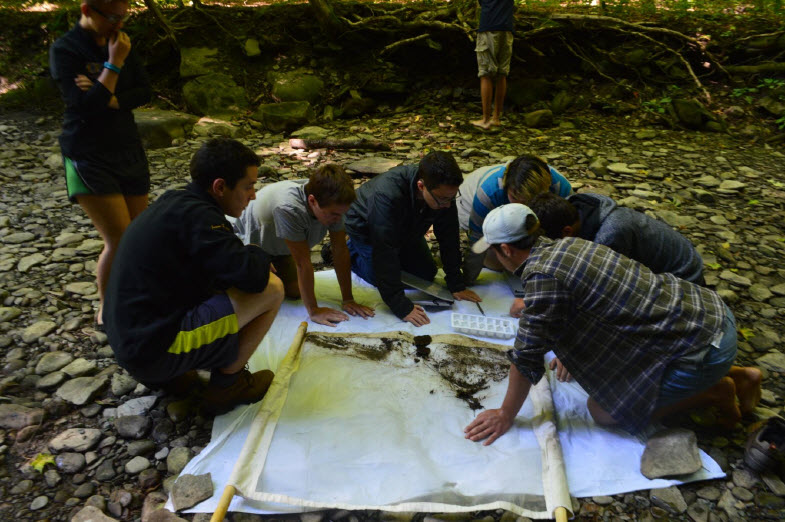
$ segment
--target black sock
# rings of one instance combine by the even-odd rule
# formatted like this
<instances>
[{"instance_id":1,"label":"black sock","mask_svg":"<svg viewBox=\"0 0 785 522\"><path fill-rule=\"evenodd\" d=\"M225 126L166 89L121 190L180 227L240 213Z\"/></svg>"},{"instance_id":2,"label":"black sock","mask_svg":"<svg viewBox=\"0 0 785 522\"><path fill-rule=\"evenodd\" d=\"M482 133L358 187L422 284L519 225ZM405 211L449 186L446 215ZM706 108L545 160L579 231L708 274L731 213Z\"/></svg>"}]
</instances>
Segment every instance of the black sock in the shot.
<instances>
[{"instance_id":1,"label":"black sock","mask_svg":"<svg viewBox=\"0 0 785 522\"><path fill-rule=\"evenodd\" d=\"M231 374L227 374L220 371L216 369L211 370L210 380L210 384L219 388L227 388L232 385L236 382L239 376L239 372Z\"/></svg>"}]
</instances>

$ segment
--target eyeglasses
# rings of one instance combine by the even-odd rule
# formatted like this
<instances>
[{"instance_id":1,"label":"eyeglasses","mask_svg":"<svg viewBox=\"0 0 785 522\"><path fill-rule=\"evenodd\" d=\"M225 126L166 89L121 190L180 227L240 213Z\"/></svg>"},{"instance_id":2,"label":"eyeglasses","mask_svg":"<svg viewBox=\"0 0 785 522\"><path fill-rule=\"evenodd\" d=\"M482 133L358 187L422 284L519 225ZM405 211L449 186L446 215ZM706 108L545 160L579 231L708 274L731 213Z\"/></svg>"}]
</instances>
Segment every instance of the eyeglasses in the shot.
<instances>
[{"instance_id":1,"label":"eyeglasses","mask_svg":"<svg viewBox=\"0 0 785 522\"><path fill-rule=\"evenodd\" d=\"M91 5L90 8L104 18L111 24L116 24L127 21L130 16L129 14L120 15L114 14L107 14L103 12L99 9Z\"/></svg>"},{"instance_id":2,"label":"eyeglasses","mask_svg":"<svg viewBox=\"0 0 785 522\"><path fill-rule=\"evenodd\" d=\"M424 187L430 194L431 196L439 206L450 206L460 195L460 191L456 192L456 194L450 198L435 196L432 191L426 187Z\"/></svg>"}]
</instances>

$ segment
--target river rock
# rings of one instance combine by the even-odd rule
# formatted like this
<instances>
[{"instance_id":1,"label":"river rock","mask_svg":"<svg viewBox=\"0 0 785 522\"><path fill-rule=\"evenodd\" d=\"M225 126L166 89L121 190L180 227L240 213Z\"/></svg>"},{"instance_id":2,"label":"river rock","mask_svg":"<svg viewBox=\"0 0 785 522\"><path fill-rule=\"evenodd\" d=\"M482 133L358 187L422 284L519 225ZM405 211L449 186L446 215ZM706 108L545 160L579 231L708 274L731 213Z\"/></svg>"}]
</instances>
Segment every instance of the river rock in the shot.
<instances>
[{"instance_id":1,"label":"river rock","mask_svg":"<svg viewBox=\"0 0 785 522\"><path fill-rule=\"evenodd\" d=\"M649 479L690 474L701 469L702 464L697 444L697 437L693 431L677 428L663 430L653 435L647 442L646 447L641 458L641 473Z\"/></svg>"},{"instance_id":2,"label":"river rock","mask_svg":"<svg viewBox=\"0 0 785 522\"><path fill-rule=\"evenodd\" d=\"M356 161L349 163L345 169L355 172L359 174L376 175L384 173L393 168L401 165L401 161L378 157L366 157Z\"/></svg>"},{"instance_id":3,"label":"river rock","mask_svg":"<svg viewBox=\"0 0 785 522\"><path fill-rule=\"evenodd\" d=\"M101 377L80 377L69 380L57 389L56 395L66 401L78 406L82 406L91 400L107 383L107 377L103 376Z\"/></svg>"},{"instance_id":4,"label":"river rock","mask_svg":"<svg viewBox=\"0 0 785 522\"><path fill-rule=\"evenodd\" d=\"M117 519L111 517L103 513L101 510L94 506L88 505L83 508L71 518L70 522L117 522Z\"/></svg>"},{"instance_id":5,"label":"river rock","mask_svg":"<svg viewBox=\"0 0 785 522\"><path fill-rule=\"evenodd\" d=\"M43 355L35 367L35 373L38 375L43 375L60 370L74 360L74 356L69 353L60 351L50 352Z\"/></svg>"},{"instance_id":6,"label":"river rock","mask_svg":"<svg viewBox=\"0 0 785 522\"><path fill-rule=\"evenodd\" d=\"M172 503L176 511L180 511L194 506L213 495L213 485L210 473L202 475L184 475L179 477L174 484L171 494L172 499Z\"/></svg>"},{"instance_id":7,"label":"river rock","mask_svg":"<svg viewBox=\"0 0 785 522\"><path fill-rule=\"evenodd\" d=\"M28 426L40 425L43 420L44 410L39 408L31 408L16 404L10 403L0 403L0 428L19 430Z\"/></svg>"},{"instance_id":8,"label":"river rock","mask_svg":"<svg viewBox=\"0 0 785 522\"><path fill-rule=\"evenodd\" d=\"M43 321L38 321L26 328L22 333L22 341L29 344L36 341L40 338L49 334L56 329L57 325L55 322L47 320L41 320Z\"/></svg>"},{"instance_id":9,"label":"river rock","mask_svg":"<svg viewBox=\"0 0 785 522\"><path fill-rule=\"evenodd\" d=\"M201 116L212 116L229 119L243 113L248 107L245 90L236 84L230 75L214 73L192 79L183 86L183 98L190 111Z\"/></svg>"},{"instance_id":10,"label":"river rock","mask_svg":"<svg viewBox=\"0 0 785 522\"><path fill-rule=\"evenodd\" d=\"M306 124L312 121L315 116L310 103L303 101L296 102L286 102L260 105L252 116L253 119L259 121L269 130L275 132L279 132L287 130L293 130Z\"/></svg>"},{"instance_id":11,"label":"river rock","mask_svg":"<svg viewBox=\"0 0 785 522\"><path fill-rule=\"evenodd\" d=\"M55 452L69 451L76 452L84 452L93 449L98 443L102 435L100 429L86 428L71 428L62 432L50 441L48 445L51 450Z\"/></svg>"}]
</instances>

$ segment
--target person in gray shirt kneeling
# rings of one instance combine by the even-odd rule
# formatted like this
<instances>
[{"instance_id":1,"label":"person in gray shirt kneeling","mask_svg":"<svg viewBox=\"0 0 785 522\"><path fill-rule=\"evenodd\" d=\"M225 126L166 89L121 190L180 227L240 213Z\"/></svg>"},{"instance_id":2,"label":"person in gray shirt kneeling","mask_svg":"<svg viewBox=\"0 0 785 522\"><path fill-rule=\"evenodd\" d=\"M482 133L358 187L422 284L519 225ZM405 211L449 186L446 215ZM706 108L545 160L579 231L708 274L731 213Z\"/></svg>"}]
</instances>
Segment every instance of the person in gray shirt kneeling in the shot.
<instances>
[{"instance_id":1,"label":"person in gray shirt kneeling","mask_svg":"<svg viewBox=\"0 0 785 522\"><path fill-rule=\"evenodd\" d=\"M326 164L313 171L308 180L285 180L263 187L257 192L256 197L234 224L235 232L247 244L258 244L264 251L272 256L272 263L284 285L286 297L296 299L301 297L311 320L317 323L332 326L349 319L349 315L358 316L365 318L374 316L374 309L355 302L352 291L350 261L344 226L344 215L356 197L352 180L340 165ZM342 311L319 306L315 296L313 266L311 260L311 248L322 241L329 231L332 246L335 270L342 297Z\"/></svg>"}]
</instances>

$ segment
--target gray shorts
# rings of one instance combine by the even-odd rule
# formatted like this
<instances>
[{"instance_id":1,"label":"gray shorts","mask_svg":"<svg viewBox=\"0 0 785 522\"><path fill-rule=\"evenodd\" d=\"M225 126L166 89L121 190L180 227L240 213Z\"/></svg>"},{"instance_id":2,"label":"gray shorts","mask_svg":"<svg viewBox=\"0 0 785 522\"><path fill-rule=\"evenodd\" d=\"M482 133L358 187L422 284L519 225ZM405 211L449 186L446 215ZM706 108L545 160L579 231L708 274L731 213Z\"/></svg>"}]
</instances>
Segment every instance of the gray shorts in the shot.
<instances>
[{"instance_id":1,"label":"gray shorts","mask_svg":"<svg viewBox=\"0 0 785 522\"><path fill-rule=\"evenodd\" d=\"M506 76L509 74L513 45L513 33L509 31L486 31L477 33L476 45L475 49L477 57L478 67L478 77L499 75Z\"/></svg>"}]
</instances>

